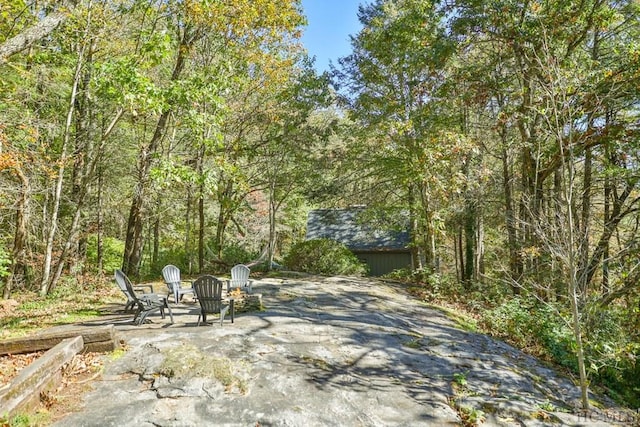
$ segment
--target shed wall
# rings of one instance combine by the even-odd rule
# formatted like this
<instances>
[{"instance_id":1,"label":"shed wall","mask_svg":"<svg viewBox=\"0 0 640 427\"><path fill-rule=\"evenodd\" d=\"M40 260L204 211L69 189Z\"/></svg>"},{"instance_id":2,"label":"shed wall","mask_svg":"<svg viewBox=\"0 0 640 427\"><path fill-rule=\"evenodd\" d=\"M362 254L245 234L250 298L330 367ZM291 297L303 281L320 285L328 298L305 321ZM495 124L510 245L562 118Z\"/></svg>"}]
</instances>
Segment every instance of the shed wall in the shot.
<instances>
[{"instance_id":1,"label":"shed wall","mask_svg":"<svg viewBox=\"0 0 640 427\"><path fill-rule=\"evenodd\" d=\"M355 255L369 267L369 276L381 276L398 269L411 268L411 254L407 252L392 253L388 252L355 252L354 250Z\"/></svg>"}]
</instances>

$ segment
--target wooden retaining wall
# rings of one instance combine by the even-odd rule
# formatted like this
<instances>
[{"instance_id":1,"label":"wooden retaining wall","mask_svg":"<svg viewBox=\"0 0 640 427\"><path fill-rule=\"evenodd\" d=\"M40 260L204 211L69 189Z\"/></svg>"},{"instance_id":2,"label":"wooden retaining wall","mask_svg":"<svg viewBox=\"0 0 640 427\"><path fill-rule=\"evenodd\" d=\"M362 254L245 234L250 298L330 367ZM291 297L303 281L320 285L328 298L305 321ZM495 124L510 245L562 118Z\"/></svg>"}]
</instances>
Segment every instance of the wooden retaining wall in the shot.
<instances>
[{"instance_id":1,"label":"wooden retaining wall","mask_svg":"<svg viewBox=\"0 0 640 427\"><path fill-rule=\"evenodd\" d=\"M56 328L31 336L7 340L0 343L0 355L31 353L46 350L44 354L24 369L6 385L0 389L0 419L7 419L19 413L27 413L37 407L42 396L58 388L62 380L63 367L71 361L75 355L81 352L108 352L120 348L120 342L113 324L99 327L72 327Z\"/></svg>"},{"instance_id":2,"label":"wooden retaining wall","mask_svg":"<svg viewBox=\"0 0 640 427\"><path fill-rule=\"evenodd\" d=\"M8 418L20 412L27 412L39 404L41 395L56 389L62 380L62 367L71 361L74 356L84 348L83 336L77 336L62 341L49 350L42 356L21 371L9 384L0 391L0 416Z\"/></svg>"},{"instance_id":3,"label":"wooden retaining wall","mask_svg":"<svg viewBox=\"0 0 640 427\"><path fill-rule=\"evenodd\" d=\"M54 328L31 336L12 339L0 342L0 355L29 353L51 349L57 344L66 339L78 336L82 336L84 345L82 351L89 352L106 352L118 349L120 345L114 325L96 327L76 327Z\"/></svg>"}]
</instances>

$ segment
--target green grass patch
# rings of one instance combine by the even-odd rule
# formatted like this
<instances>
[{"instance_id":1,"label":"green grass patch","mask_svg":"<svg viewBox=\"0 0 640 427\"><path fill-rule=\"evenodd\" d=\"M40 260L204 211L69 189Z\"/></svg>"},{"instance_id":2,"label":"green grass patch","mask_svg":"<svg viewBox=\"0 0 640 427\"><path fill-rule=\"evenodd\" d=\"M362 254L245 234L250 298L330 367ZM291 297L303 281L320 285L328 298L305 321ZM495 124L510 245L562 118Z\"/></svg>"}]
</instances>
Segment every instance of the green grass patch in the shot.
<instances>
[{"instance_id":1,"label":"green grass patch","mask_svg":"<svg viewBox=\"0 0 640 427\"><path fill-rule=\"evenodd\" d=\"M54 322L59 325L64 324L75 323L79 322L93 319L98 318L101 314L100 310L94 309L81 309L68 313L64 313Z\"/></svg>"},{"instance_id":2,"label":"green grass patch","mask_svg":"<svg viewBox=\"0 0 640 427\"><path fill-rule=\"evenodd\" d=\"M446 315L446 317L455 322L456 325L461 329L471 332L478 332L478 326L476 320L471 317L467 316L459 311L443 306L431 304L426 304L428 307L439 311Z\"/></svg>"},{"instance_id":3,"label":"green grass patch","mask_svg":"<svg viewBox=\"0 0 640 427\"><path fill-rule=\"evenodd\" d=\"M50 416L46 413L39 412L34 414L25 414L21 413L17 414L10 418L0 417L0 425L3 427L25 427L44 426L50 424Z\"/></svg>"}]
</instances>

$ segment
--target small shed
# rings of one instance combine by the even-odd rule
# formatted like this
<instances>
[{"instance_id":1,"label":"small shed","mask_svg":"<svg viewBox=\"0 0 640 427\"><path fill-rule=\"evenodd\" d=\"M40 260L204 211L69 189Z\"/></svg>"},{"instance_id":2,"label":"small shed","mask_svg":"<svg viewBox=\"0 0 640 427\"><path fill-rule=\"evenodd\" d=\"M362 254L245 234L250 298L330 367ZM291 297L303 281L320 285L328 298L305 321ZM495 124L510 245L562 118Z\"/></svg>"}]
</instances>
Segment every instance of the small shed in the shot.
<instances>
[{"instance_id":1,"label":"small shed","mask_svg":"<svg viewBox=\"0 0 640 427\"><path fill-rule=\"evenodd\" d=\"M379 224L374 225L372 221L367 219L364 208L347 208L343 209L321 209L313 210L308 214L306 240L324 238L331 239L342 243L356 255L361 261L367 265L371 276L381 276L398 269L411 268L412 260L410 248L410 235L406 227L402 230L386 228Z\"/></svg>"}]
</instances>

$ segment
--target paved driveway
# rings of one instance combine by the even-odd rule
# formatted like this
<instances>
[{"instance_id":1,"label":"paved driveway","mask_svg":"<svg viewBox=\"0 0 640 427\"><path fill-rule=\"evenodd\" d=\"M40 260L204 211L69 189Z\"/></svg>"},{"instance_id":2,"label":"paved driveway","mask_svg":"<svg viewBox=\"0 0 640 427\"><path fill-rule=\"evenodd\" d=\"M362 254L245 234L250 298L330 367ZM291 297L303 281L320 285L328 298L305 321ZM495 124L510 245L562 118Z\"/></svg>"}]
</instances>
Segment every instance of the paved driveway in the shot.
<instances>
[{"instance_id":1,"label":"paved driveway","mask_svg":"<svg viewBox=\"0 0 640 427\"><path fill-rule=\"evenodd\" d=\"M610 425L630 421L617 412L608 414L602 411L583 417L569 413L578 402L579 390L568 380L532 358L503 343L480 334L464 331L443 315L408 296L399 285L366 279L340 278L266 279L254 285L254 293L262 293L265 311L237 315L235 322L195 327L197 307L186 303L174 305L175 325L157 315L150 316L152 323L135 328L128 319L113 319L129 349L123 356L106 364L104 376L95 383L94 391L84 397L85 409L58 422L58 426L443 426L484 420L485 425Z\"/></svg>"}]
</instances>

